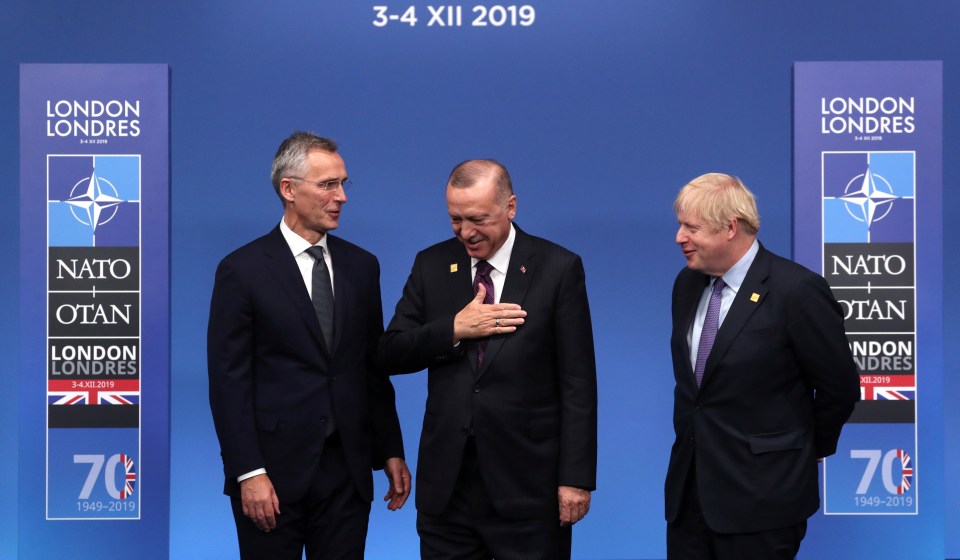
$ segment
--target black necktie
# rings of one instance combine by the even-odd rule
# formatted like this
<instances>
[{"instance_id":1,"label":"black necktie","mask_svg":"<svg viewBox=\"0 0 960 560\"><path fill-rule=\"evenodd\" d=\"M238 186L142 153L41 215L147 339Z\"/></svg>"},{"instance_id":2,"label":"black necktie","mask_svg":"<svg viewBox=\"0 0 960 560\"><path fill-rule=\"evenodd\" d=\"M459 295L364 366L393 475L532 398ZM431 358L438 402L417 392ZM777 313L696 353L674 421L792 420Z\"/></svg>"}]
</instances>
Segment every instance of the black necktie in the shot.
<instances>
[{"instance_id":1,"label":"black necktie","mask_svg":"<svg viewBox=\"0 0 960 560\"><path fill-rule=\"evenodd\" d=\"M312 303L320 325L328 352L333 353L332 345L334 329L334 300L330 276L324 258L324 249L319 246L312 246L306 250L315 260L312 271L311 288ZM325 432L328 437L335 431L336 427L333 412L332 392L328 391L329 407L330 413L326 424Z\"/></svg>"},{"instance_id":2,"label":"black necktie","mask_svg":"<svg viewBox=\"0 0 960 560\"><path fill-rule=\"evenodd\" d=\"M333 348L334 320L334 300L330 276L324 258L324 248L319 246L313 246L306 250L315 260L312 272L312 301L323 335L327 350L331 352Z\"/></svg>"}]
</instances>

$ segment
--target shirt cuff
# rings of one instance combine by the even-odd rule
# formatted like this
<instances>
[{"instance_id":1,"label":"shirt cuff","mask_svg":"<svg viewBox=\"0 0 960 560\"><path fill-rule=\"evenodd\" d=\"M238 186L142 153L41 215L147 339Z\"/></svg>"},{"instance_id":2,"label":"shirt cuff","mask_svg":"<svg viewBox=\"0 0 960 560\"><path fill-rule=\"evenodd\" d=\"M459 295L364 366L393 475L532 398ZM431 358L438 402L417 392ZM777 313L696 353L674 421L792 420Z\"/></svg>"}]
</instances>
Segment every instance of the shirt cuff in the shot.
<instances>
[{"instance_id":1,"label":"shirt cuff","mask_svg":"<svg viewBox=\"0 0 960 560\"><path fill-rule=\"evenodd\" d=\"M239 483L245 480L261 474L266 474L266 470L263 468L261 468L244 474L237 477L237 482Z\"/></svg>"}]
</instances>

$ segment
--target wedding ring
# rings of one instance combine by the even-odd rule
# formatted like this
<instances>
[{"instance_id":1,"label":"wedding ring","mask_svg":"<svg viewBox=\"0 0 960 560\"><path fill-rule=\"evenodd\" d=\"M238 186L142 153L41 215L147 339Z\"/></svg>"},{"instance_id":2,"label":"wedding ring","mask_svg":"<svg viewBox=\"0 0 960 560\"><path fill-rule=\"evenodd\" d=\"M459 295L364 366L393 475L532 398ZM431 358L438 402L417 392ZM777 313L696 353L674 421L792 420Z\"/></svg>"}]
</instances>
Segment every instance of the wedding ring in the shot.
<instances>
[{"instance_id":1,"label":"wedding ring","mask_svg":"<svg viewBox=\"0 0 960 560\"><path fill-rule=\"evenodd\" d=\"M500 318L496 318L495 320L495 324L498 329L500 326Z\"/></svg>"}]
</instances>

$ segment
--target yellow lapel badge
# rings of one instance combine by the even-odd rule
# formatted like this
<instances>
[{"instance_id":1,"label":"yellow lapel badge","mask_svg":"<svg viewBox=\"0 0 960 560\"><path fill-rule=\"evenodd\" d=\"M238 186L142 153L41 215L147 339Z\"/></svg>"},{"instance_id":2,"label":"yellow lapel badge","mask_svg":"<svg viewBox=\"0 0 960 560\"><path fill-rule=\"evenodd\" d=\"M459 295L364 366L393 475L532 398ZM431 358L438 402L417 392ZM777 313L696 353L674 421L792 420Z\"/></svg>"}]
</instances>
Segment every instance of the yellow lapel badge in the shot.
<instances>
[{"instance_id":1,"label":"yellow lapel badge","mask_svg":"<svg viewBox=\"0 0 960 560\"><path fill-rule=\"evenodd\" d=\"M451 264L450 265L450 273L456 273L458 270L458 265L457 263L453 263Z\"/></svg>"},{"instance_id":2,"label":"yellow lapel badge","mask_svg":"<svg viewBox=\"0 0 960 560\"><path fill-rule=\"evenodd\" d=\"M752 293L749 300L755 303L759 301L760 297L761 296L757 293Z\"/></svg>"}]
</instances>

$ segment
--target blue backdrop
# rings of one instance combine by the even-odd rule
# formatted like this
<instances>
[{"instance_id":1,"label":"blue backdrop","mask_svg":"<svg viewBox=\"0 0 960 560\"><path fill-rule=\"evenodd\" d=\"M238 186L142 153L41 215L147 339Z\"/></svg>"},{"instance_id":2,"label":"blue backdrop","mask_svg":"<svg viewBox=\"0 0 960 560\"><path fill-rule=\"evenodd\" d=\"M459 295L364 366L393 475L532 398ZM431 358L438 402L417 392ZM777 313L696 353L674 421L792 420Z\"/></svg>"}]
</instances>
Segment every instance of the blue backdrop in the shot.
<instances>
[{"instance_id":1,"label":"blue backdrop","mask_svg":"<svg viewBox=\"0 0 960 560\"><path fill-rule=\"evenodd\" d=\"M7 185L0 211L0 241L7 264L0 267L2 380L0 396L0 466L7 498L15 493L18 376L17 282L18 64L28 62L167 63L171 66L172 352L170 544L171 558L234 558L237 548L227 500L222 496L218 449L207 406L204 337L214 267L225 253L276 225L282 211L269 183L269 162L280 140L299 127L337 138L354 182L338 233L380 256L385 316L390 317L416 251L450 235L443 200L443 184L451 166L469 157L497 157L511 170L519 199L518 223L583 255L594 317L600 387L600 471L592 513L575 531L574 557L600 559L663 558L662 484L670 442L669 290L683 260L673 242L675 223L670 204L681 183L708 170L738 174L758 195L763 224L760 238L772 251L791 254L792 63L801 60L944 60L944 254L958 255L960 238L950 226L960 216L958 107L960 3L955 0L772 3L760 1L622 0L530 0L537 17L532 27L471 27L473 1L465 2L462 28L428 27L427 2L374 0L182 1L153 2L0 0L0 175ZM871 518L814 518L801 558L960 558L960 485L947 475L944 489L946 505L944 543L873 533ZM415 558L417 547L412 503L397 514L375 504L368 546L369 558ZM425 375L395 379L408 456L414 462L425 393ZM950 473L960 462L960 408L946 401L944 455ZM16 557L17 514L0 507L0 558ZM960 299L946 281L944 345L957 346ZM412 4L421 18L413 28L398 21L376 28L374 4L401 15ZM957 354L945 355L945 395L960 394ZM960 274L956 258L943 263L947 280ZM20 547L42 546L23 535Z\"/></svg>"}]
</instances>

